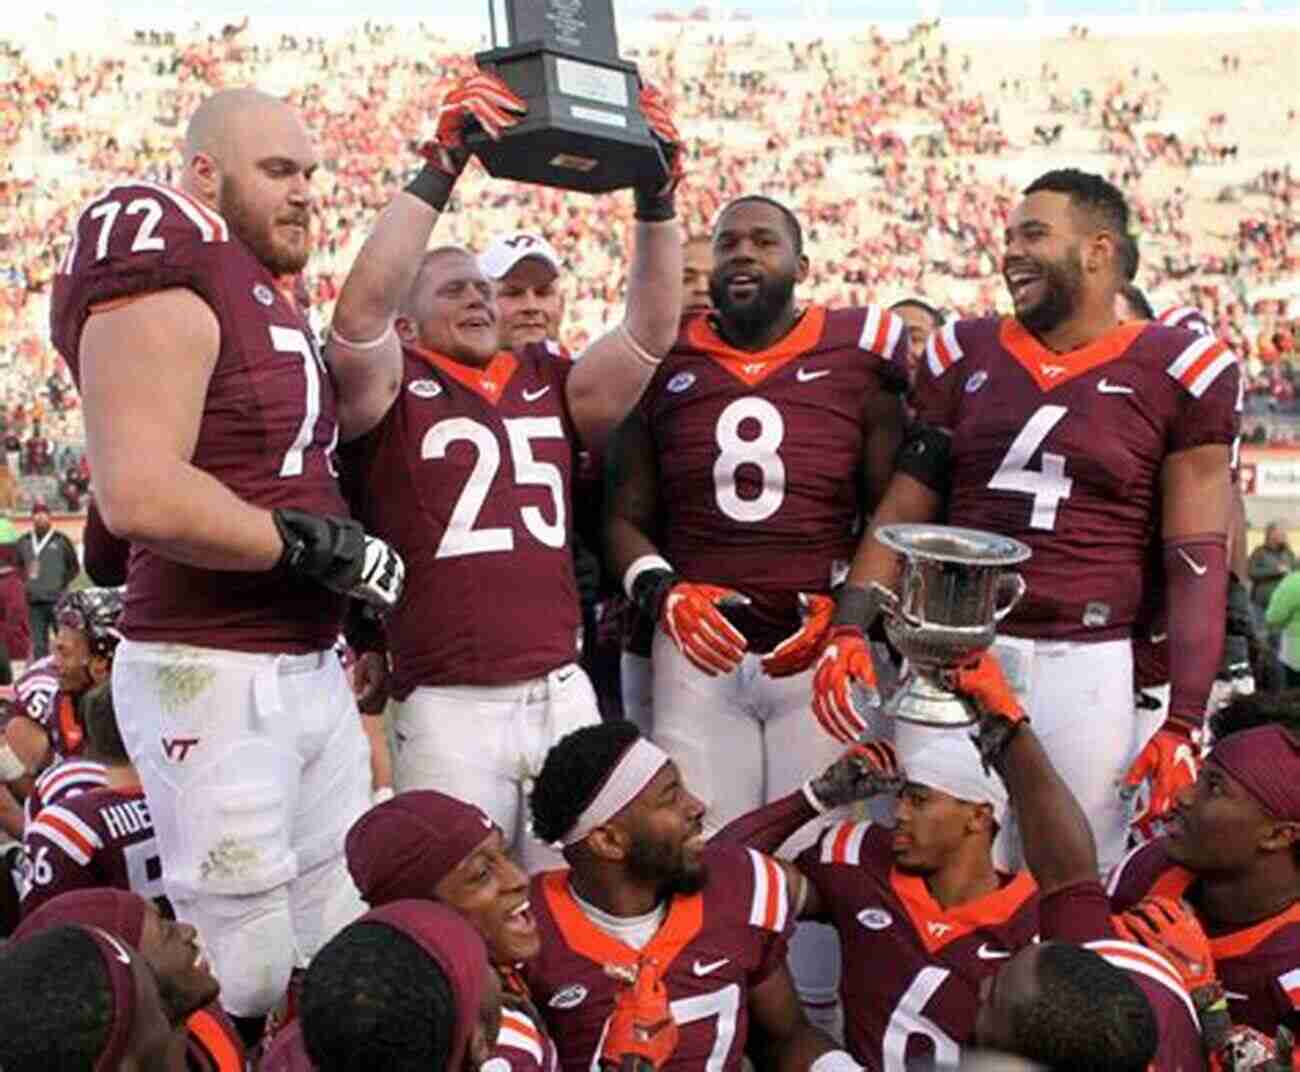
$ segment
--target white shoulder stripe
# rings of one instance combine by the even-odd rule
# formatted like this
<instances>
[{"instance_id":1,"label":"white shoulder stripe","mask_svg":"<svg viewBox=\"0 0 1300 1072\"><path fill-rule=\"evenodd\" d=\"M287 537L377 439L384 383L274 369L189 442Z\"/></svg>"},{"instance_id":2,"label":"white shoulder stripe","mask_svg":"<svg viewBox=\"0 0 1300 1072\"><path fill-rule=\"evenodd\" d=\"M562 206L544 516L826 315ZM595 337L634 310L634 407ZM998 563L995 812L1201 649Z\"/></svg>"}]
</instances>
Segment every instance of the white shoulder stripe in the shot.
<instances>
[{"instance_id":1,"label":"white shoulder stripe","mask_svg":"<svg viewBox=\"0 0 1300 1072\"><path fill-rule=\"evenodd\" d=\"M102 843L96 832L73 813L57 805L51 805L43 809L25 832L25 836L37 834L55 843L69 856L82 866L87 866L90 862L93 851L102 848Z\"/></svg>"},{"instance_id":2,"label":"white shoulder stripe","mask_svg":"<svg viewBox=\"0 0 1300 1072\"><path fill-rule=\"evenodd\" d=\"M1278 981L1284 990L1290 991L1300 986L1300 968L1296 968L1283 974L1278 977Z\"/></svg>"},{"instance_id":3,"label":"white shoulder stripe","mask_svg":"<svg viewBox=\"0 0 1300 1072\"><path fill-rule=\"evenodd\" d=\"M1160 314L1159 320L1167 325L1175 326L1188 317L1201 315L1198 308L1192 306L1184 305L1171 307Z\"/></svg>"},{"instance_id":4,"label":"white shoulder stripe","mask_svg":"<svg viewBox=\"0 0 1300 1072\"><path fill-rule=\"evenodd\" d=\"M747 849L754 875L754 890L749 919L750 925L777 932L784 931L789 915L789 892L784 870L767 856L752 849Z\"/></svg>"},{"instance_id":5,"label":"white shoulder stripe","mask_svg":"<svg viewBox=\"0 0 1300 1072\"><path fill-rule=\"evenodd\" d=\"M506 1020L504 1011L497 1043L498 1047L511 1048L523 1051L539 1064L543 1063L544 1056L541 1044L532 1036L524 1033Z\"/></svg>"},{"instance_id":6,"label":"white shoulder stripe","mask_svg":"<svg viewBox=\"0 0 1300 1072\"><path fill-rule=\"evenodd\" d=\"M882 356L887 359L891 358L905 330L905 325L901 316L891 313L885 313L889 318L888 332Z\"/></svg>"},{"instance_id":7,"label":"white shoulder stripe","mask_svg":"<svg viewBox=\"0 0 1300 1072\"><path fill-rule=\"evenodd\" d=\"M1185 1008L1192 1022L1199 1024L1199 1020L1192 1002L1178 972L1169 961L1160 954L1146 947L1117 939L1111 939L1085 943L1085 947L1098 953L1109 963L1123 971L1141 975L1160 984L1178 998Z\"/></svg>"},{"instance_id":8,"label":"white shoulder stripe","mask_svg":"<svg viewBox=\"0 0 1300 1072\"><path fill-rule=\"evenodd\" d=\"M1168 374L1178 380L1217 342L1213 336L1200 336L1186 347L1170 364L1167 368Z\"/></svg>"},{"instance_id":9,"label":"white shoulder stripe","mask_svg":"<svg viewBox=\"0 0 1300 1072\"><path fill-rule=\"evenodd\" d=\"M1211 362L1204 371L1200 373L1188 388L1189 392L1196 398L1200 398L1224 370L1237 364L1237 359L1233 351L1226 351Z\"/></svg>"}]
</instances>

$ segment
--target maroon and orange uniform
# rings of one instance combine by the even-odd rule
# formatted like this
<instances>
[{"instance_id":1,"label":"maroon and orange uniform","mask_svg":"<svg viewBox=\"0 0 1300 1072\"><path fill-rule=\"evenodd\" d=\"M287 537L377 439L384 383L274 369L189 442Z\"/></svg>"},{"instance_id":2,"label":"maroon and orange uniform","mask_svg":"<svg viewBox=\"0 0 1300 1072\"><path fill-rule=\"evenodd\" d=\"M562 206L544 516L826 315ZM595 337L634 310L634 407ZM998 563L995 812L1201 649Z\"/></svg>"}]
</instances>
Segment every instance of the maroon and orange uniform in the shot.
<instances>
[{"instance_id":1,"label":"maroon and orange uniform","mask_svg":"<svg viewBox=\"0 0 1300 1072\"><path fill-rule=\"evenodd\" d=\"M1293 904L1280 913L1245 927L1219 926L1198 915L1210 941L1219 978L1225 989L1232 1021L1255 1028L1272 1039L1281 1024L1295 1031L1300 1030L1300 904ZM1146 895L1160 895L1187 900L1196 907L1196 875L1173 862L1166 851L1164 838L1158 838L1131 852L1111 874L1107 888L1115 911L1124 911Z\"/></svg>"},{"instance_id":2,"label":"maroon and orange uniform","mask_svg":"<svg viewBox=\"0 0 1300 1072\"><path fill-rule=\"evenodd\" d=\"M544 345L533 345L521 357L501 352L484 368L469 367L430 351L406 347L402 390L383 422L346 451L347 484L359 519L398 550L406 564L408 596L385 621L396 697L404 700L416 686L505 684L534 678L574 661L580 616L570 543L575 442L579 440L567 407L566 386L572 363L555 357Z\"/></svg>"},{"instance_id":3,"label":"maroon and orange uniform","mask_svg":"<svg viewBox=\"0 0 1300 1072\"><path fill-rule=\"evenodd\" d=\"M106 769L102 763L81 759L68 759L54 762L36 777L30 793L24 803L24 814L25 824L29 824L47 806L59 803L64 799L103 787L106 782Z\"/></svg>"},{"instance_id":4,"label":"maroon and orange uniform","mask_svg":"<svg viewBox=\"0 0 1300 1072\"><path fill-rule=\"evenodd\" d=\"M141 788L124 791L103 786L44 807L27 827L23 841L27 858L27 882L21 903L24 916L58 895L72 890L101 887L129 890L154 901L164 897L161 864L147 803Z\"/></svg>"},{"instance_id":5,"label":"maroon and orange uniform","mask_svg":"<svg viewBox=\"0 0 1300 1072\"><path fill-rule=\"evenodd\" d=\"M306 316L293 295L292 282L275 278L214 211L178 190L146 181L114 186L84 209L55 279L50 315L52 340L80 383L79 350L83 326L94 311L154 291L186 287L207 302L220 323L220 349L207 390L198 437L190 461L246 501L263 508L289 507L325 515L347 515L331 459L338 436L334 390ZM344 597L284 570L244 573L193 568L137 545L132 547L122 634L132 639L255 652L300 653L328 649L338 634Z\"/></svg>"},{"instance_id":6,"label":"maroon and orange uniform","mask_svg":"<svg viewBox=\"0 0 1300 1072\"><path fill-rule=\"evenodd\" d=\"M1147 554L1159 517L1159 482L1167 455L1208 444L1231 445L1237 433L1238 364L1234 355L1216 339L1149 322L1127 322L1070 354L1053 354L1013 318L954 321L931 337L916 387L918 417L925 423L951 432L952 479L947 518L951 524L996 532L1028 543L1034 556L1019 567L1029 591L999 628L1009 634L1043 639L1101 640L1130 636L1146 585Z\"/></svg>"},{"instance_id":7,"label":"maroon and orange uniform","mask_svg":"<svg viewBox=\"0 0 1300 1072\"><path fill-rule=\"evenodd\" d=\"M900 318L876 306L837 310L812 305L785 338L764 352L739 351L725 342L704 317L689 318L675 347L649 384L641 405L657 459L662 554L684 578L737 589L752 600L750 606L728 614L750 641L751 651L766 651L799 627L798 592L826 592L856 552L863 519L864 402L872 392L900 393L906 389L906 333Z\"/></svg>"},{"instance_id":8,"label":"maroon and orange uniform","mask_svg":"<svg viewBox=\"0 0 1300 1072\"><path fill-rule=\"evenodd\" d=\"M795 864L814 886L824 908L819 920L836 926L844 953L841 989L847 1047L856 1059L875 1072L898 1072L930 1062L956 1062L962 1046L971 1041L980 1002L980 984L1020 948L1037 939L1037 887L1026 871L1005 879L999 890L975 901L945 909L935 901L921 878L896 869L891 848L892 830L869 823L845 821L826 828L817 844L802 852Z\"/></svg>"},{"instance_id":9,"label":"maroon and orange uniform","mask_svg":"<svg viewBox=\"0 0 1300 1072\"><path fill-rule=\"evenodd\" d=\"M558 1053L555 1044L546 1032L544 1024L537 1021L531 1011L512 1006L502 1008L501 1026L496 1045L492 1052L492 1057L483 1067L498 1072L554 1072L559 1068Z\"/></svg>"},{"instance_id":10,"label":"maroon and orange uniform","mask_svg":"<svg viewBox=\"0 0 1300 1072\"><path fill-rule=\"evenodd\" d=\"M732 846L711 846L705 853L709 881L702 892L670 899L666 916L653 938L639 952L597 927L571 892L566 870L548 872L534 876L530 898L542 936L542 953L523 968L529 987L557 1045L561 1067L572 1072L587 1072L601 1046L618 984L604 971L606 965L635 965L640 957L656 957L680 1032L678 1047L664 1068L668 1072L737 1072L741 1066L749 1026L749 993L783 965L794 918L784 872L773 860L755 851Z\"/></svg>"}]
</instances>

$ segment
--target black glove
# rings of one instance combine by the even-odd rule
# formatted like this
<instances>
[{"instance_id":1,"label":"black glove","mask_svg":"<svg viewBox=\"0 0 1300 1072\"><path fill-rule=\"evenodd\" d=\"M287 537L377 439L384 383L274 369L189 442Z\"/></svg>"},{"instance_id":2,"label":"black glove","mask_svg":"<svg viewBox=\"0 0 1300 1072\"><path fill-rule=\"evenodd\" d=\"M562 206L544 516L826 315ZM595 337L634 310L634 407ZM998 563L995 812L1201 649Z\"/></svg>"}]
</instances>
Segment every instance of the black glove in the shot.
<instances>
[{"instance_id":1,"label":"black glove","mask_svg":"<svg viewBox=\"0 0 1300 1072\"><path fill-rule=\"evenodd\" d=\"M632 602L653 622L659 624L664 601L672 587L682 581L682 577L672 570L657 568L643 570L636 578L632 587Z\"/></svg>"},{"instance_id":2,"label":"black glove","mask_svg":"<svg viewBox=\"0 0 1300 1072\"><path fill-rule=\"evenodd\" d=\"M366 533L358 521L346 518L319 515L292 509L276 509L271 514L284 546L278 565L314 580L331 590L371 604L382 610L391 609L400 599L404 582L405 566L397 552L385 542Z\"/></svg>"}]
</instances>

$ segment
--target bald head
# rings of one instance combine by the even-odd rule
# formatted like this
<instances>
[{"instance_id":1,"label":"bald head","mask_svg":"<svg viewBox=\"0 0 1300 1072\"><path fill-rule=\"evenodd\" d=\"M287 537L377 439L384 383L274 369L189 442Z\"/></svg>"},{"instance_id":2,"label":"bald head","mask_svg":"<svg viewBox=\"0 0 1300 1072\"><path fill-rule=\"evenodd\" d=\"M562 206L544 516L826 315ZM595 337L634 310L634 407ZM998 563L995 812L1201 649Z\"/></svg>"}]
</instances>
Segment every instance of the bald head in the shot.
<instances>
[{"instance_id":1,"label":"bald head","mask_svg":"<svg viewBox=\"0 0 1300 1072\"><path fill-rule=\"evenodd\" d=\"M275 275L288 276L303 270L309 254L312 200L311 180L318 163L309 133L293 108L277 98L249 87L216 92L197 108L187 128L182 187L193 196L221 213L239 237Z\"/></svg>"}]
</instances>

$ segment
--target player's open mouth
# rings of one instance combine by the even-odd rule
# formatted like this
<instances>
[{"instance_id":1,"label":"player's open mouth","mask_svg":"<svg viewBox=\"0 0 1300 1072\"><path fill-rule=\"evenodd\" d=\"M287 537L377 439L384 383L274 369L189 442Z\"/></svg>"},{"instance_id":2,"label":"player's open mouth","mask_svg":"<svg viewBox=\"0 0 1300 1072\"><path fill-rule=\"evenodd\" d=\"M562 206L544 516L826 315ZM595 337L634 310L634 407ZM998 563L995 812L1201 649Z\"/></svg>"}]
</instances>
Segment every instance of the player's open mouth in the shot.
<instances>
[{"instance_id":1,"label":"player's open mouth","mask_svg":"<svg viewBox=\"0 0 1300 1072\"><path fill-rule=\"evenodd\" d=\"M726 284L727 290L732 297L741 299L753 296L759 290L760 280L758 276L746 273L738 273L729 277Z\"/></svg>"},{"instance_id":2,"label":"player's open mouth","mask_svg":"<svg viewBox=\"0 0 1300 1072\"><path fill-rule=\"evenodd\" d=\"M894 853L900 853L910 850L913 846L913 840L909 835L896 833L892 836L892 849Z\"/></svg>"},{"instance_id":3,"label":"player's open mouth","mask_svg":"<svg viewBox=\"0 0 1300 1072\"><path fill-rule=\"evenodd\" d=\"M1005 273L1005 280L1012 299L1018 304L1023 303L1031 297L1032 290L1044 279L1039 273L1022 269Z\"/></svg>"},{"instance_id":4,"label":"player's open mouth","mask_svg":"<svg viewBox=\"0 0 1300 1072\"><path fill-rule=\"evenodd\" d=\"M526 900L507 915L505 923L506 929L515 934L520 935L532 936L536 930L535 920L530 910L530 901Z\"/></svg>"},{"instance_id":5,"label":"player's open mouth","mask_svg":"<svg viewBox=\"0 0 1300 1072\"><path fill-rule=\"evenodd\" d=\"M460 324L461 328L467 330L485 329L493 326L490 318L477 316L464 319Z\"/></svg>"}]
</instances>

